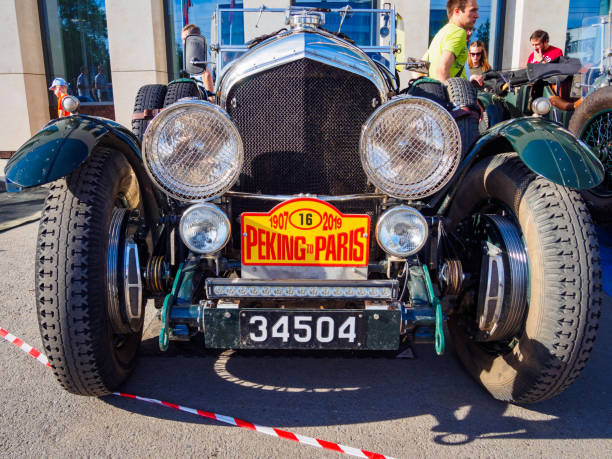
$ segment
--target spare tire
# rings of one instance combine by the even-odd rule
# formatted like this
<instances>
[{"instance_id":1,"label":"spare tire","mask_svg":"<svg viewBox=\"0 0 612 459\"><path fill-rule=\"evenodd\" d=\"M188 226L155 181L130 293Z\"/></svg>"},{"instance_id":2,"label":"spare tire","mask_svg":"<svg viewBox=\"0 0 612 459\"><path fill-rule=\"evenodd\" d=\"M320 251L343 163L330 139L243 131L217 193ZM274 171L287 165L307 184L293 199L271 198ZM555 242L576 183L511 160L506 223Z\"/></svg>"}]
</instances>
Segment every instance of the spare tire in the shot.
<instances>
[{"instance_id":1,"label":"spare tire","mask_svg":"<svg viewBox=\"0 0 612 459\"><path fill-rule=\"evenodd\" d=\"M143 115L138 115L132 119L132 130L141 142L147 126L155 113L147 114L144 113L145 110L158 110L164 107L164 101L167 89L165 85L158 84L144 85L138 90L135 101L133 113Z\"/></svg>"},{"instance_id":2,"label":"spare tire","mask_svg":"<svg viewBox=\"0 0 612 459\"><path fill-rule=\"evenodd\" d=\"M461 108L465 107L477 111L481 110L480 109L477 102L477 95L473 85L464 78L454 77L455 78L450 78L445 82L447 89L450 102L454 104L457 108Z\"/></svg>"},{"instance_id":3,"label":"spare tire","mask_svg":"<svg viewBox=\"0 0 612 459\"><path fill-rule=\"evenodd\" d=\"M441 82L428 78L422 78L415 81L410 87L407 93L412 96L426 98L436 102L448 109L449 107L449 98L445 87Z\"/></svg>"},{"instance_id":4,"label":"spare tire","mask_svg":"<svg viewBox=\"0 0 612 459\"><path fill-rule=\"evenodd\" d=\"M480 110L477 100L477 95L475 90L471 83L464 79L459 77L455 78L449 78L445 83L450 103L456 109L461 110L465 110L465 113L454 117L461 133L462 149L462 156L464 157L478 138L480 134L479 126Z\"/></svg>"},{"instance_id":5,"label":"spare tire","mask_svg":"<svg viewBox=\"0 0 612 459\"><path fill-rule=\"evenodd\" d=\"M569 124L569 130L589 146L604 164L605 172L604 181L596 188L589 190L585 190L581 192L596 222L612 222L612 127L612 87L604 87L587 96L574 113Z\"/></svg>"},{"instance_id":6,"label":"spare tire","mask_svg":"<svg viewBox=\"0 0 612 459\"><path fill-rule=\"evenodd\" d=\"M186 79L170 82L163 104L164 108L174 103L183 98L194 98L192 97L200 98L200 91L196 83L192 80Z\"/></svg>"}]
</instances>

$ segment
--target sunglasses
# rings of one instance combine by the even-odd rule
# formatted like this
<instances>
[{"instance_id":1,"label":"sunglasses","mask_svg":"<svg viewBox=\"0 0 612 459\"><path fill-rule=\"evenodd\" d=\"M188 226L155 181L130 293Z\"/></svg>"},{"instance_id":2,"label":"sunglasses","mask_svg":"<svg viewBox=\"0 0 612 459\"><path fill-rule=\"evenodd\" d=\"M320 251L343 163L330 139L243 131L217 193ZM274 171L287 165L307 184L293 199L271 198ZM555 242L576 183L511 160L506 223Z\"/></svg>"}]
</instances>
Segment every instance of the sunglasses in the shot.
<instances>
[{"instance_id":1,"label":"sunglasses","mask_svg":"<svg viewBox=\"0 0 612 459\"><path fill-rule=\"evenodd\" d=\"M472 56L478 56L482 55L482 52L478 52L476 53L470 52L469 54Z\"/></svg>"}]
</instances>

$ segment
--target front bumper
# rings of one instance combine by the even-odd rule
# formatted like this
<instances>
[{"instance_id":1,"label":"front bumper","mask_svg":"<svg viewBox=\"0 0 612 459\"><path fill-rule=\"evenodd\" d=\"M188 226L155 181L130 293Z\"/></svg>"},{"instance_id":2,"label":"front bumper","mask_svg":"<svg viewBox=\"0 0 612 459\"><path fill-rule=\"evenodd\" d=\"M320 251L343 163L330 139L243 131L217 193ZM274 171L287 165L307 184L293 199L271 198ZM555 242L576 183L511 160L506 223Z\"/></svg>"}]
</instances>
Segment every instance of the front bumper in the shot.
<instances>
[{"instance_id":1,"label":"front bumper","mask_svg":"<svg viewBox=\"0 0 612 459\"><path fill-rule=\"evenodd\" d=\"M206 291L208 299L310 299L314 300L319 299L351 300L392 301L398 298L399 283L396 279L388 280L366 280L362 281L340 280L259 280L236 278L207 278L206 283Z\"/></svg>"},{"instance_id":2,"label":"front bumper","mask_svg":"<svg viewBox=\"0 0 612 459\"><path fill-rule=\"evenodd\" d=\"M205 285L205 298L197 304L193 303L194 275L197 265L188 265L179 269L172 291L167 297L161 312L162 328L160 335L160 349L166 350L169 340L187 340L199 333L204 334L204 347L224 349L308 349L397 350L404 337L414 341L433 341L434 319L435 313L425 287L426 272L412 266L406 291L410 299L405 303L400 301L399 283L397 279L351 280L292 279L275 280L232 278L207 278ZM314 336L321 335L321 339L304 340L305 335ZM263 334L272 339L257 340Z\"/></svg>"}]
</instances>

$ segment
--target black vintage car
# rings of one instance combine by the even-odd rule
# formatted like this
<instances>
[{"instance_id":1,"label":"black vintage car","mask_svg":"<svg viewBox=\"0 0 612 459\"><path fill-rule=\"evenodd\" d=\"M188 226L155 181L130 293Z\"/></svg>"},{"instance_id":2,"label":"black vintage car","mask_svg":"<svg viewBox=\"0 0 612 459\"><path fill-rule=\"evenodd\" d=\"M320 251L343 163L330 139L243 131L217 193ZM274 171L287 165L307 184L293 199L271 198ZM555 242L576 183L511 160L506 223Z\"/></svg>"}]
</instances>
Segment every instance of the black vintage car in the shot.
<instances>
[{"instance_id":1,"label":"black vintage car","mask_svg":"<svg viewBox=\"0 0 612 459\"><path fill-rule=\"evenodd\" d=\"M37 311L45 353L61 386L77 394L100 395L116 389L133 369L143 328L144 307L149 299L161 310L160 348L198 335L209 348L272 349L398 350L416 340L430 340L442 354L448 334L463 365L497 399L532 403L554 396L567 388L583 369L594 344L600 314L601 278L598 245L591 219L578 190L596 186L603 180L602 163L567 131L545 120L531 117L506 121L479 137L476 95L466 81L419 79L401 91L396 71L395 54L396 16L394 10L343 10L217 10L216 19L220 29L227 14L287 14L287 26L242 46L214 43L217 77L213 104L192 78L142 87L136 98L133 132L109 120L80 115L54 120L21 147L5 169L10 189L51 183L39 229L36 263ZM194 74L207 61L203 37L188 37L186 47L187 70ZM380 30L375 42L355 43L341 32L359 19Z\"/></svg>"}]
</instances>

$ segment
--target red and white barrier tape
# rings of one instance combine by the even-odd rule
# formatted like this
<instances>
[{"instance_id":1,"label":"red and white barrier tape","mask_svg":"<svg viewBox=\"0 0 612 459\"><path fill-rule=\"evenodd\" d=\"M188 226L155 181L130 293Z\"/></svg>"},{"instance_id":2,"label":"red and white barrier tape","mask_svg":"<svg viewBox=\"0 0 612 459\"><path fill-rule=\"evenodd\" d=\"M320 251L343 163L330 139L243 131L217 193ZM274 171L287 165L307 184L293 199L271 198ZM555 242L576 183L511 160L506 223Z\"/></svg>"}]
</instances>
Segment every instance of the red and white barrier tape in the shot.
<instances>
[{"instance_id":1,"label":"red and white barrier tape","mask_svg":"<svg viewBox=\"0 0 612 459\"><path fill-rule=\"evenodd\" d=\"M113 395L137 400L170 408L180 411L211 419L235 426L255 431L280 438L291 440L302 444L346 454L358 457L372 459L393 459L392 457L372 452L314 438L279 429L258 425L247 421L232 417L183 406L159 400L125 393L114 392ZM15 345L47 367L51 367L46 356L20 339L11 334L2 328L0 328L0 335L6 340Z\"/></svg>"},{"instance_id":2,"label":"red and white barrier tape","mask_svg":"<svg viewBox=\"0 0 612 459\"><path fill-rule=\"evenodd\" d=\"M48 367L51 367L46 356L20 339L11 334L7 331L0 327L0 335L6 340L11 343L15 345L23 351L33 357L41 363Z\"/></svg>"}]
</instances>

